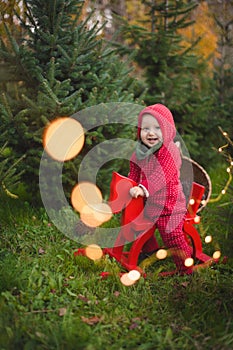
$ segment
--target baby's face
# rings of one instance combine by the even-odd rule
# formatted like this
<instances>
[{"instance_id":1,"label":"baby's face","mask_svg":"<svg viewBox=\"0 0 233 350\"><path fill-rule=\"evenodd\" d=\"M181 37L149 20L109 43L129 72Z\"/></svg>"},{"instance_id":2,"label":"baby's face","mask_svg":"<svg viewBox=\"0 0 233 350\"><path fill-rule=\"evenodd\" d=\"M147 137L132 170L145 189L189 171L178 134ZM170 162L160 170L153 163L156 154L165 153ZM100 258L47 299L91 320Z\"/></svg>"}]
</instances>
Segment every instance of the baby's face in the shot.
<instances>
[{"instance_id":1,"label":"baby's face","mask_svg":"<svg viewBox=\"0 0 233 350\"><path fill-rule=\"evenodd\" d=\"M144 114L142 118L141 130L140 134L141 140L146 146L150 148L159 143L163 141L162 133L158 121L152 115L148 114Z\"/></svg>"}]
</instances>

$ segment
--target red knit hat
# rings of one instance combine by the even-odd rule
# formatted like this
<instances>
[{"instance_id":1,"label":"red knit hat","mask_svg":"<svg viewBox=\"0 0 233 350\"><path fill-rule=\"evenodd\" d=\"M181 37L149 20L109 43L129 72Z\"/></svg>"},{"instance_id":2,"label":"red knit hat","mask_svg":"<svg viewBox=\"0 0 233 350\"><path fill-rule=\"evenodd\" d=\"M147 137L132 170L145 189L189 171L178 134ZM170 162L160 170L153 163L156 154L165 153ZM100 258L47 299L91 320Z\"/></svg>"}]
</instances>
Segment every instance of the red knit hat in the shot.
<instances>
[{"instance_id":1,"label":"red knit hat","mask_svg":"<svg viewBox=\"0 0 233 350\"><path fill-rule=\"evenodd\" d=\"M160 126L162 132L163 138L163 144L167 144L172 141L176 135L176 130L174 121L173 116L171 112L167 107L162 104L158 103L147 107L142 110L139 115L138 120L138 131L137 135L139 140L140 138L140 132L141 128L142 118L144 114L149 114L155 117L157 120Z\"/></svg>"}]
</instances>

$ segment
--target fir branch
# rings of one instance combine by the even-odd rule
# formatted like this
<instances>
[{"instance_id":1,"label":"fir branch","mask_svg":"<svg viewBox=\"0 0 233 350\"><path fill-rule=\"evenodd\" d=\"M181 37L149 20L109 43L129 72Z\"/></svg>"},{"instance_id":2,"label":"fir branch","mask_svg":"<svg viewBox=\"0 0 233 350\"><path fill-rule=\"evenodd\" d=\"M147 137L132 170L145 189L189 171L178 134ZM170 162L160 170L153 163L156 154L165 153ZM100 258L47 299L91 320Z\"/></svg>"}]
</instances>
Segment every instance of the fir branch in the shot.
<instances>
[{"instance_id":1,"label":"fir branch","mask_svg":"<svg viewBox=\"0 0 233 350\"><path fill-rule=\"evenodd\" d=\"M3 181L4 177L5 169L7 162L8 164L8 159L6 158L0 162L0 179L2 179Z\"/></svg>"},{"instance_id":2,"label":"fir branch","mask_svg":"<svg viewBox=\"0 0 233 350\"><path fill-rule=\"evenodd\" d=\"M50 66L48 72L48 81L49 81L51 85L53 85L55 81L55 57L51 57L50 62Z\"/></svg>"},{"instance_id":3,"label":"fir branch","mask_svg":"<svg viewBox=\"0 0 233 350\"><path fill-rule=\"evenodd\" d=\"M15 161L14 162L11 166L10 165L6 171L5 169L4 177L3 175L2 180L5 180L10 177L15 173L16 169L16 167L18 164L20 162L27 157L25 156L27 155L24 155L22 156L18 159ZM7 157L3 162L3 164L6 159L7 163L6 161L6 165L9 160Z\"/></svg>"},{"instance_id":4,"label":"fir branch","mask_svg":"<svg viewBox=\"0 0 233 350\"><path fill-rule=\"evenodd\" d=\"M81 95L84 91L84 90L85 89L81 88L77 91L76 91L72 94L65 98L63 102L62 101L62 105L67 105L71 103Z\"/></svg>"},{"instance_id":5,"label":"fir branch","mask_svg":"<svg viewBox=\"0 0 233 350\"><path fill-rule=\"evenodd\" d=\"M5 93L2 93L1 96L1 100L2 106L3 106L8 118L11 119L13 119L13 115L10 107L6 97Z\"/></svg>"},{"instance_id":6,"label":"fir branch","mask_svg":"<svg viewBox=\"0 0 233 350\"><path fill-rule=\"evenodd\" d=\"M19 47L16 41L13 36L12 36L7 24L5 22L3 23L6 34L8 39L11 44L13 51L16 55L17 57L19 54Z\"/></svg>"},{"instance_id":7,"label":"fir branch","mask_svg":"<svg viewBox=\"0 0 233 350\"><path fill-rule=\"evenodd\" d=\"M3 143L5 144L0 148L0 156L4 154L3 153L5 149L7 146L8 142Z\"/></svg>"},{"instance_id":8,"label":"fir branch","mask_svg":"<svg viewBox=\"0 0 233 350\"><path fill-rule=\"evenodd\" d=\"M65 2L62 2L62 9L60 10L58 16L57 14L57 19L55 29L55 30L57 34L59 30L62 26L62 20L64 16L64 14ZM56 12L56 5L57 5L55 1L54 0L53 16Z\"/></svg>"},{"instance_id":9,"label":"fir branch","mask_svg":"<svg viewBox=\"0 0 233 350\"><path fill-rule=\"evenodd\" d=\"M74 31L77 26L78 20L80 18L80 14L85 2L85 0L81 0L83 1L80 1L80 5L77 5L77 11L75 16L72 22L73 22L71 27L71 31Z\"/></svg>"},{"instance_id":10,"label":"fir branch","mask_svg":"<svg viewBox=\"0 0 233 350\"><path fill-rule=\"evenodd\" d=\"M9 191L5 185L3 181L2 183L2 187L4 191L7 195L8 196L14 199L18 199L18 195L16 195Z\"/></svg>"},{"instance_id":11,"label":"fir branch","mask_svg":"<svg viewBox=\"0 0 233 350\"><path fill-rule=\"evenodd\" d=\"M33 109L37 109L38 108L37 103L38 102L34 101L25 95L23 94L21 95L23 100L27 102ZM25 109L27 110L22 110L24 111L29 110Z\"/></svg>"},{"instance_id":12,"label":"fir branch","mask_svg":"<svg viewBox=\"0 0 233 350\"><path fill-rule=\"evenodd\" d=\"M48 118L44 115L40 115L42 116L40 118L45 126L49 124L50 122Z\"/></svg>"},{"instance_id":13,"label":"fir branch","mask_svg":"<svg viewBox=\"0 0 233 350\"><path fill-rule=\"evenodd\" d=\"M27 18L29 19L35 30L37 33L37 26L36 21L35 21L31 10L29 6L28 7L28 2L24 0L24 5L27 11L26 14ZM25 28L29 29L28 28L30 27L26 25L26 22L24 22L25 24ZM21 17L20 19L21 23L23 23Z\"/></svg>"},{"instance_id":14,"label":"fir branch","mask_svg":"<svg viewBox=\"0 0 233 350\"><path fill-rule=\"evenodd\" d=\"M66 59L69 63L72 63L71 57L67 54L67 52L63 49L61 45L58 44L57 46L58 50Z\"/></svg>"},{"instance_id":15,"label":"fir branch","mask_svg":"<svg viewBox=\"0 0 233 350\"><path fill-rule=\"evenodd\" d=\"M19 182L19 180L21 176L24 172L24 170L18 173L16 173L18 163L22 161L25 157L25 154L18 159L18 160L14 161L12 165L8 166L10 159L11 158L6 158L2 160L0 160L0 185L4 191L7 195L13 198L17 198L17 196L10 191L8 187L16 186ZM5 142L3 146L0 149L0 155L2 155L2 157L5 149L6 149L8 142Z\"/></svg>"},{"instance_id":16,"label":"fir branch","mask_svg":"<svg viewBox=\"0 0 233 350\"><path fill-rule=\"evenodd\" d=\"M42 83L43 86L48 93L49 95L55 103L59 106L61 105L61 103L58 99L57 97L52 90L48 84L48 83L45 79Z\"/></svg>"},{"instance_id":17,"label":"fir branch","mask_svg":"<svg viewBox=\"0 0 233 350\"><path fill-rule=\"evenodd\" d=\"M107 21L103 22L104 23L100 26L99 27L100 22L98 21L96 21L94 25L90 28L88 32L89 40L92 40L94 37L96 40L96 36L103 30L107 23ZM90 12L90 13L82 23L80 26L80 29L83 30L84 34L86 32L86 28L89 28L90 26L88 22L90 21L93 16L94 12L94 10Z\"/></svg>"}]
</instances>

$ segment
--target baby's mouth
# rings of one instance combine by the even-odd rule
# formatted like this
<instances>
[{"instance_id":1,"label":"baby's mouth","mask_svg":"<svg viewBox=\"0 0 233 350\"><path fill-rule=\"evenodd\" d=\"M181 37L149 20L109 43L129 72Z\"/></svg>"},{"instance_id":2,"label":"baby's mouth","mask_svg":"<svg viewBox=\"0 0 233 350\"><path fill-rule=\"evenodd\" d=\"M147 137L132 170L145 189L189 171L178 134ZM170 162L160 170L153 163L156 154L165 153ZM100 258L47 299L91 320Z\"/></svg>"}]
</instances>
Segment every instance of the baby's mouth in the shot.
<instances>
[{"instance_id":1,"label":"baby's mouth","mask_svg":"<svg viewBox=\"0 0 233 350\"><path fill-rule=\"evenodd\" d=\"M158 141L158 138L148 138L148 140L147 138L148 142L153 143Z\"/></svg>"}]
</instances>

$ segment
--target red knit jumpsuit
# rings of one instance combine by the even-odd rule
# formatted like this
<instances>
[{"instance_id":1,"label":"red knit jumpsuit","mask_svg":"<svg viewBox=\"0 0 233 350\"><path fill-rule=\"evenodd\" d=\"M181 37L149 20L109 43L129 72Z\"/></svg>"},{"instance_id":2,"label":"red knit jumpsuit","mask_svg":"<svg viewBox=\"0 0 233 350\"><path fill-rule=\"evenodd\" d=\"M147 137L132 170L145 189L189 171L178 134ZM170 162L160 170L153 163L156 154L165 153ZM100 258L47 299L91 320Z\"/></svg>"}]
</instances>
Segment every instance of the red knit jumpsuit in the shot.
<instances>
[{"instance_id":1,"label":"red knit jumpsuit","mask_svg":"<svg viewBox=\"0 0 233 350\"><path fill-rule=\"evenodd\" d=\"M146 216L155 222L164 243L167 248L171 249L174 261L177 267L178 271L190 273L191 269L187 269L184 264L185 259L191 257L191 250L186 240L182 229L186 210L186 201L183 192L181 183L179 179L180 174L181 160L180 153L173 140L176 134L176 130L172 114L168 108L161 104L157 104L147 107L139 113L138 122L138 139L140 139L140 130L143 114L150 114L156 118L160 126L163 137L163 143L160 149L146 158L141 160L137 159L136 152L134 152L130 160L130 171L128 177L134 180L138 185L142 185L147 190L149 195L145 202L145 207L144 212ZM154 236L143 246L143 252L149 252L154 250L155 244L155 238Z\"/></svg>"}]
</instances>

